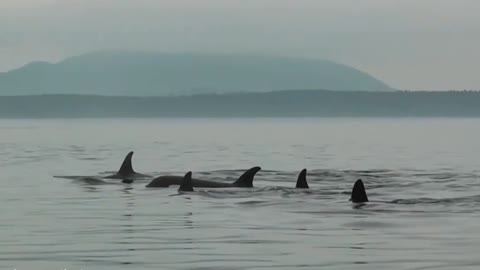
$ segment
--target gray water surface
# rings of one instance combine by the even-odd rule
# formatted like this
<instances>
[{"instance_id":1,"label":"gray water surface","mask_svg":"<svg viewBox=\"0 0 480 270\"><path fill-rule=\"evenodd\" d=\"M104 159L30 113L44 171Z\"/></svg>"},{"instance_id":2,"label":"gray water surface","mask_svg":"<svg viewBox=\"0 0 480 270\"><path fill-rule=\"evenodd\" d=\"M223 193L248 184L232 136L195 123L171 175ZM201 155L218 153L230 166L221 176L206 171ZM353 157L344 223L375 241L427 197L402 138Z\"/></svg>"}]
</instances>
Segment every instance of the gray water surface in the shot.
<instances>
[{"instance_id":1,"label":"gray water surface","mask_svg":"<svg viewBox=\"0 0 480 270\"><path fill-rule=\"evenodd\" d=\"M480 160L480 119L401 119L294 118L290 119L188 119L0 120L0 269L300 269L478 269L480 262ZM147 189L145 180L128 185L112 179L105 185L52 177L56 175L103 175L117 170L125 155L134 150L133 164L136 171L153 175L172 174L182 175L190 169L197 178L232 181L246 169L256 165L262 166L251 189L199 189L193 194L178 194L177 188ZM358 209L348 201L353 182L359 178L363 178L371 202ZM308 168L309 190L293 190L297 175L302 168Z\"/></svg>"}]
</instances>

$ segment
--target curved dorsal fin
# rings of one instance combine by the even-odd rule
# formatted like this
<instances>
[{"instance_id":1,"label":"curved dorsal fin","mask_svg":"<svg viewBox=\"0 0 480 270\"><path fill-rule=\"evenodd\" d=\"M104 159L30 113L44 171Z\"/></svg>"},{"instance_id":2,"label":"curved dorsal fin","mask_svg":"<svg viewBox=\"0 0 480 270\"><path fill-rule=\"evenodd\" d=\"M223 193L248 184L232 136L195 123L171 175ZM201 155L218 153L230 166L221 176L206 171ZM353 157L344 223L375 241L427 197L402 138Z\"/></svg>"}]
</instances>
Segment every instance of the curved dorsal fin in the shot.
<instances>
[{"instance_id":1,"label":"curved dorsal fin","mask_svg":"<svg viewBox=\"0 0 480 270\"><path fill-rule=\"evenodd\" d=\"M238 187L253 187L253 180L256 173L261 170L261 167L257 166L251 168L242 174L233 184L233 186Z\"/></svg>"},{"instance_id":2,"label":"curved dorsal fin","mask_svg":"<svg viewBox=\"0 0 480 270\"><path fill-rule=\"evenodd\" d=\"M306 177L307 170L305 169L303 169L300 173L297 180L296 187L297 188L303 188L307 189L309 188Z\"/></svg>"},{"instance_id":3,"label":"curved dorsal fin","mask_svg":"<svg viewBox=\"0 0 480 270\"><path fill-rule=\"evenodd\" d=\"M357 203L368 202L368 199L363 182L361 179L359 179L355 182L351 195L351 201Z\"/></svg>"},{"instance_id":4,"label":"curved dorsal fin","mask_svg":"<svg viewBox=\"0 0 480 270\"><path fill-rule=\"evenodd\" d=\"M179 187L178 191L189 192L193 192L192 179L192 172L190 171L186 173Z\"/></svg>"},{"instance_id":5,"label":"curved dorsal fin","mask_svg":"<svg viewBox=\"0 0 480 270\"><path fill-rule=\"evenodd\" d=\"M132 151L128 153L123 162L118 172L119 175L127 175L135 173L132 166L132 160L131 160L134 153L133 151Z\"/></svg>"}]
</instances>

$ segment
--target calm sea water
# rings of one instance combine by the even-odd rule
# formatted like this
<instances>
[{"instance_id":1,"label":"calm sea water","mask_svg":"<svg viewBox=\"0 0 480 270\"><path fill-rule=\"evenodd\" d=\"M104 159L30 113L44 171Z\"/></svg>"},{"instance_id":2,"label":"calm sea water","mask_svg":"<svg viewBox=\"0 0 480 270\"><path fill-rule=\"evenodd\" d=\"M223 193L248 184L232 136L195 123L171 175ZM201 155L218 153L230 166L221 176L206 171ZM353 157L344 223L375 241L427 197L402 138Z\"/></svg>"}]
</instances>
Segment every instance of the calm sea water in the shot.
<instances>
[{"instance_id":1,"label":"calm sea water","mask_svg":"<svg viewBox=\"0 0 480 270\"><path fill-rule=\"evenodd\" d=\"M480 119L327 119L308 118L304 119L172 119L26 120L0 120L0 269L296 269L479 269L480 263ZM255 179L253 189L200 190L189 195L179 195L176 187L161 189L146 189L147 180L128 185L112 180L111 184L97 185L52 177L56 175L97 175L117 170L129 150L134 150L133 165L138 172L156 175L170 173L182 175L190 169L199 178L233 181L244 169L257 165L263 168ZM357 209L348 201L351 188L357 178L363 178L371 203ZM302 168L309 169L308 179L311 190L293 190L297 175Z\"/></svg>"}]
</instances>

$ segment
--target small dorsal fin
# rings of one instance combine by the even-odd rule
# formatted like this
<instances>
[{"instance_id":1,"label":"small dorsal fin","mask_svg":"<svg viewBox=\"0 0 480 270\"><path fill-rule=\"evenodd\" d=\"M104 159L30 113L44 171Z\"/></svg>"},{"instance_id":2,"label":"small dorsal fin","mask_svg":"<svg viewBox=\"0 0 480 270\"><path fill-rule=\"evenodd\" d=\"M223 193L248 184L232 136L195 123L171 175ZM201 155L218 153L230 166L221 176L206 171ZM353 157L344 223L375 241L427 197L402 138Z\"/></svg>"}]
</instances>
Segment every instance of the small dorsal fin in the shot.
<instances>
[{"instance_id":1,"label":"small dorsal fin","mask_svg":"<svg viewBox=\"0 0 480 270\"><path fill-rule=\"evenodd\" d=\"M298 176L297 182L296 184L296 188L302 188L307 189L309 188L306 177L307 170L305 169L303 169Z\"/></svg>"},{"instance_id":2,"label":"small dorsal fin","mask_svg":"<svg viewBox=\"0 0 480 270\"><path fill-rule=\"evenodd\" d=\"M186 173L179 187L178 191L187 192L193 192L192 179L192 172L190 171Z\"/></svg>"},{"instance_id":3,"label":"small dorsal fin","mask_svg":"<svg viewBox=\"0 0 480 270\"><path fill-rule=\"evenodd\" d=\"M257 172L261 170L261 167L257 166L251 168L242 174L233 184L233 186L238 187L253 187L253 179Z\"/></svg>"},{"instance_id":4,"label":"small dorsal fin","mask_svg":"<svg viewBox=\"0 0 480 270\"><path fill-rule=\"evenodd\" d=\"M361 179L358 179L355 183L353 189L352 188L351 198L350 200L355 203L369 202L368 201L368 199L363 182Z\"/></svg>"},{"instance_id":5,"label":"small dorsal fin","mask_svg":"<svg viewBox=\"0 0 480 270\"><path fill-rule=\"evenodd\" d=\"M128 153L123 162L117 174L120 175L127 175L135 173L132 166L132 160L131 160L134 153L133 151L132 151Z\"/></svg>"}]
</instances>

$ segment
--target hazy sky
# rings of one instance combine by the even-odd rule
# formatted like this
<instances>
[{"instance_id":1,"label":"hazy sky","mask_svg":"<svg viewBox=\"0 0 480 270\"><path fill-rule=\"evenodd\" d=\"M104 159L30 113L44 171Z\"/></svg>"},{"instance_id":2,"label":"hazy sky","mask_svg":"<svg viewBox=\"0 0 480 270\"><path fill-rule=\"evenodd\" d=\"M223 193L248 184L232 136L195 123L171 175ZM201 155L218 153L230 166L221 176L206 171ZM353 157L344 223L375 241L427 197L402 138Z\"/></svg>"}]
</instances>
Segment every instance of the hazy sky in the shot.
<instances>
[{"instance_id":1,"label":"hazy sky","mask_svg":"<svg viewBox=\"0 0 480 270\"><path fill-rule=\"evenodd\" d=\"M191 51L204 52L263 52L273 54L328 59L356 67L369 73L394 87L404 89L480 89L480 0L210 0L0 0L0 71L5 71L35 60L57 61L68 56L101 49L143 49L173 52Z\"/></svg>"}]
</instances>

